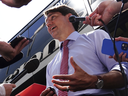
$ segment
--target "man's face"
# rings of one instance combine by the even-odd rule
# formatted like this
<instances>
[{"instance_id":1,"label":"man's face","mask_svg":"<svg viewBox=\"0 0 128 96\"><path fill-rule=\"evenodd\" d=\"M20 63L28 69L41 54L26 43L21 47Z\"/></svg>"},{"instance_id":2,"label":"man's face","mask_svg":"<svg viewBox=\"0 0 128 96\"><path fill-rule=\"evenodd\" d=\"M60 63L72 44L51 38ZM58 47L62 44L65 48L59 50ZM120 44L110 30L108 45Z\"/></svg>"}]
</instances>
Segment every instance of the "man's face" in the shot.
<instances>
[{"instance_id":1,"label":"man's face","mask_svg":"<svg viewBox=\"0 0 128 96\"><path fill-rule=\"evenodd\" d=\"M69 20L68 19L69 17L68 16L64 16L59 12L53 12L49 13L46 19L46 25L48 29L48 31L52 37L59 40L60 41L62 41L67 38L67 32L66 34L67 31L66 30L68 27Z\"/></svg>"}]
</instances>

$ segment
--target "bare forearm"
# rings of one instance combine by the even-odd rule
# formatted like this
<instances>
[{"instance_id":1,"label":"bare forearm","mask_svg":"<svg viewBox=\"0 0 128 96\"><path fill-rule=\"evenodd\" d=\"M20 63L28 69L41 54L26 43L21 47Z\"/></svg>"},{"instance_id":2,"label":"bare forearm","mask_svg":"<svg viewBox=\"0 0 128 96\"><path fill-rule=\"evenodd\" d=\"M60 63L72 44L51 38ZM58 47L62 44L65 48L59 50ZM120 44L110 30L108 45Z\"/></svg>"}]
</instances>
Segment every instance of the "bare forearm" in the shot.
<instances>
[{"instance_id":1,"label":"bare forearm","mask_svg":"<svg viewBox=\"0 0 128 96\"><path fill-rule=\"evenodd\" d=\"M121 72L117 71L112 71L106 74L101 75L102 79L103 77L104 84L103 88L105 88L106 90L106 88L110 89L115 88L119 88L124 87L124 79Z\"/></svg>"},{"instance_id":2,"label":"bare forearm","mask_svg":"<svg viewBox=\"0 0 128 96\"><path fill-rule=\"evenodd\" d=\"M120 2L114 1L110 4L113 6L111 6L113 10L110 11L114 14L112 15L114 15L120 12L121 7L122 3L120 0ZM128 8L128 2L124 4L123 10L124 10Z\"/></svg>"},{"instance_id":3,"label":"bare forearm","mask_svg":"<svg viewBox=\"0 0 128 96\"><path fill-rule=\"evenodd\" d=\"M124 87L124 79L121 72L117 71L111 71L111 72L104 74L98 75L102 78L99 79L103 80L103 85L102 89L109 89L120 88ZM89 84L92 84L88 87L89 89L92 88L90 89L97 88L96 85L98 81L99 78L95 75L93 75L91 81L90 79L91 83Z\"/></svg>"}]
</instances>

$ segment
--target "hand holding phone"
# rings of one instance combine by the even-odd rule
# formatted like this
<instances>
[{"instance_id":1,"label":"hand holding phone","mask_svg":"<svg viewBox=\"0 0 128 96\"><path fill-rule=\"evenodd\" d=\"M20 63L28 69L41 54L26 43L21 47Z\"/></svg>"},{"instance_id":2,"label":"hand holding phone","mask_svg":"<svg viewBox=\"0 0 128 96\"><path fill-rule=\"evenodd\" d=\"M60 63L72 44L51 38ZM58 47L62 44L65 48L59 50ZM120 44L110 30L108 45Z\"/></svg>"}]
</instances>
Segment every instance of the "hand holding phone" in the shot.
<instances>
[{"instance_id":1,"label":"hand holding phone","mask_svg":"<svg viewBox=\"0 0 128 96\"><path fill-rule=\"evenodd\" d=\"M26 37L20 36L17 37L13 40L10 42L10 45L14 48L21 40L25 38ZM29 38L26 39L29 40L29 43L33 40Z\"/></svg>"},{"instance_id":2,"label":"hand holding phone","mask_svg":"<svg viewBox=\"0 0 128 96\"><path fill-rule=\"evenodd\" d=\"M55 89L52 87L47 87L51 89L50 90L54 92L54 94L56 94Z\"/></svg>"},{"instance_id":3,"label":"hand holding phone","mask_svg":"<svg viewBox=\"0 0 128 96\"><path fill-rule=\"evenodd\" d=\"M101 52L104 54L112 56L115 54L114 49L113 42L109 39L104 39L103 41L102 48ZM120 41L115 41L115 44L119 55L121 52L126 53L127 53L126 58L128 58L128 42Z\"/></svg>"}]
</instances>

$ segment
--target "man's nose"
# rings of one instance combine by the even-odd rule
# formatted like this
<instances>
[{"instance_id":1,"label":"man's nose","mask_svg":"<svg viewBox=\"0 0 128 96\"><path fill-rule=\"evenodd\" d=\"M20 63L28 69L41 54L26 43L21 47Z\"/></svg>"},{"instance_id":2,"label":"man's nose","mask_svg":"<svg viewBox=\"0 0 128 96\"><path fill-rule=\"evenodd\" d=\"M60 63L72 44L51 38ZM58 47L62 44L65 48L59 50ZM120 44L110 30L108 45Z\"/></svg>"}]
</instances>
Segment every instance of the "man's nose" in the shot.
<instances>
[{"instance_id":1,"label":"man's nose","mask_svg":"<svg viewBox=\"0 0 128 96\"><path fill-rule=\"evenodd\" d=\"M50 27L50 26L52 23L52 21L50 20L46 22L46 26L49 27Z\"/></svg>"}]
</instances>

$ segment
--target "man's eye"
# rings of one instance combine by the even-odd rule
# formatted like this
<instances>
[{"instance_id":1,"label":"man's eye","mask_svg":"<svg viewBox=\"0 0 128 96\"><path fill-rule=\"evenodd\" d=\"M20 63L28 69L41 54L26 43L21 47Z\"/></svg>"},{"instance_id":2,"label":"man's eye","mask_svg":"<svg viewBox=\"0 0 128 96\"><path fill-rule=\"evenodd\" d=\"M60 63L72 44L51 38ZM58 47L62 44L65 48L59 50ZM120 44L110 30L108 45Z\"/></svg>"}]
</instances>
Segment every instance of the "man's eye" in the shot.
<instances>
[{"instance_id":1,"label":"man's eye","mask_svg":"<svg viewBox=\"0 0 128 96\"><path fill-rule=\"evenodd\" d=\"M53 20L55 17L56 16L52 16L51 19Z\"/></svg>"}]
</instances>

